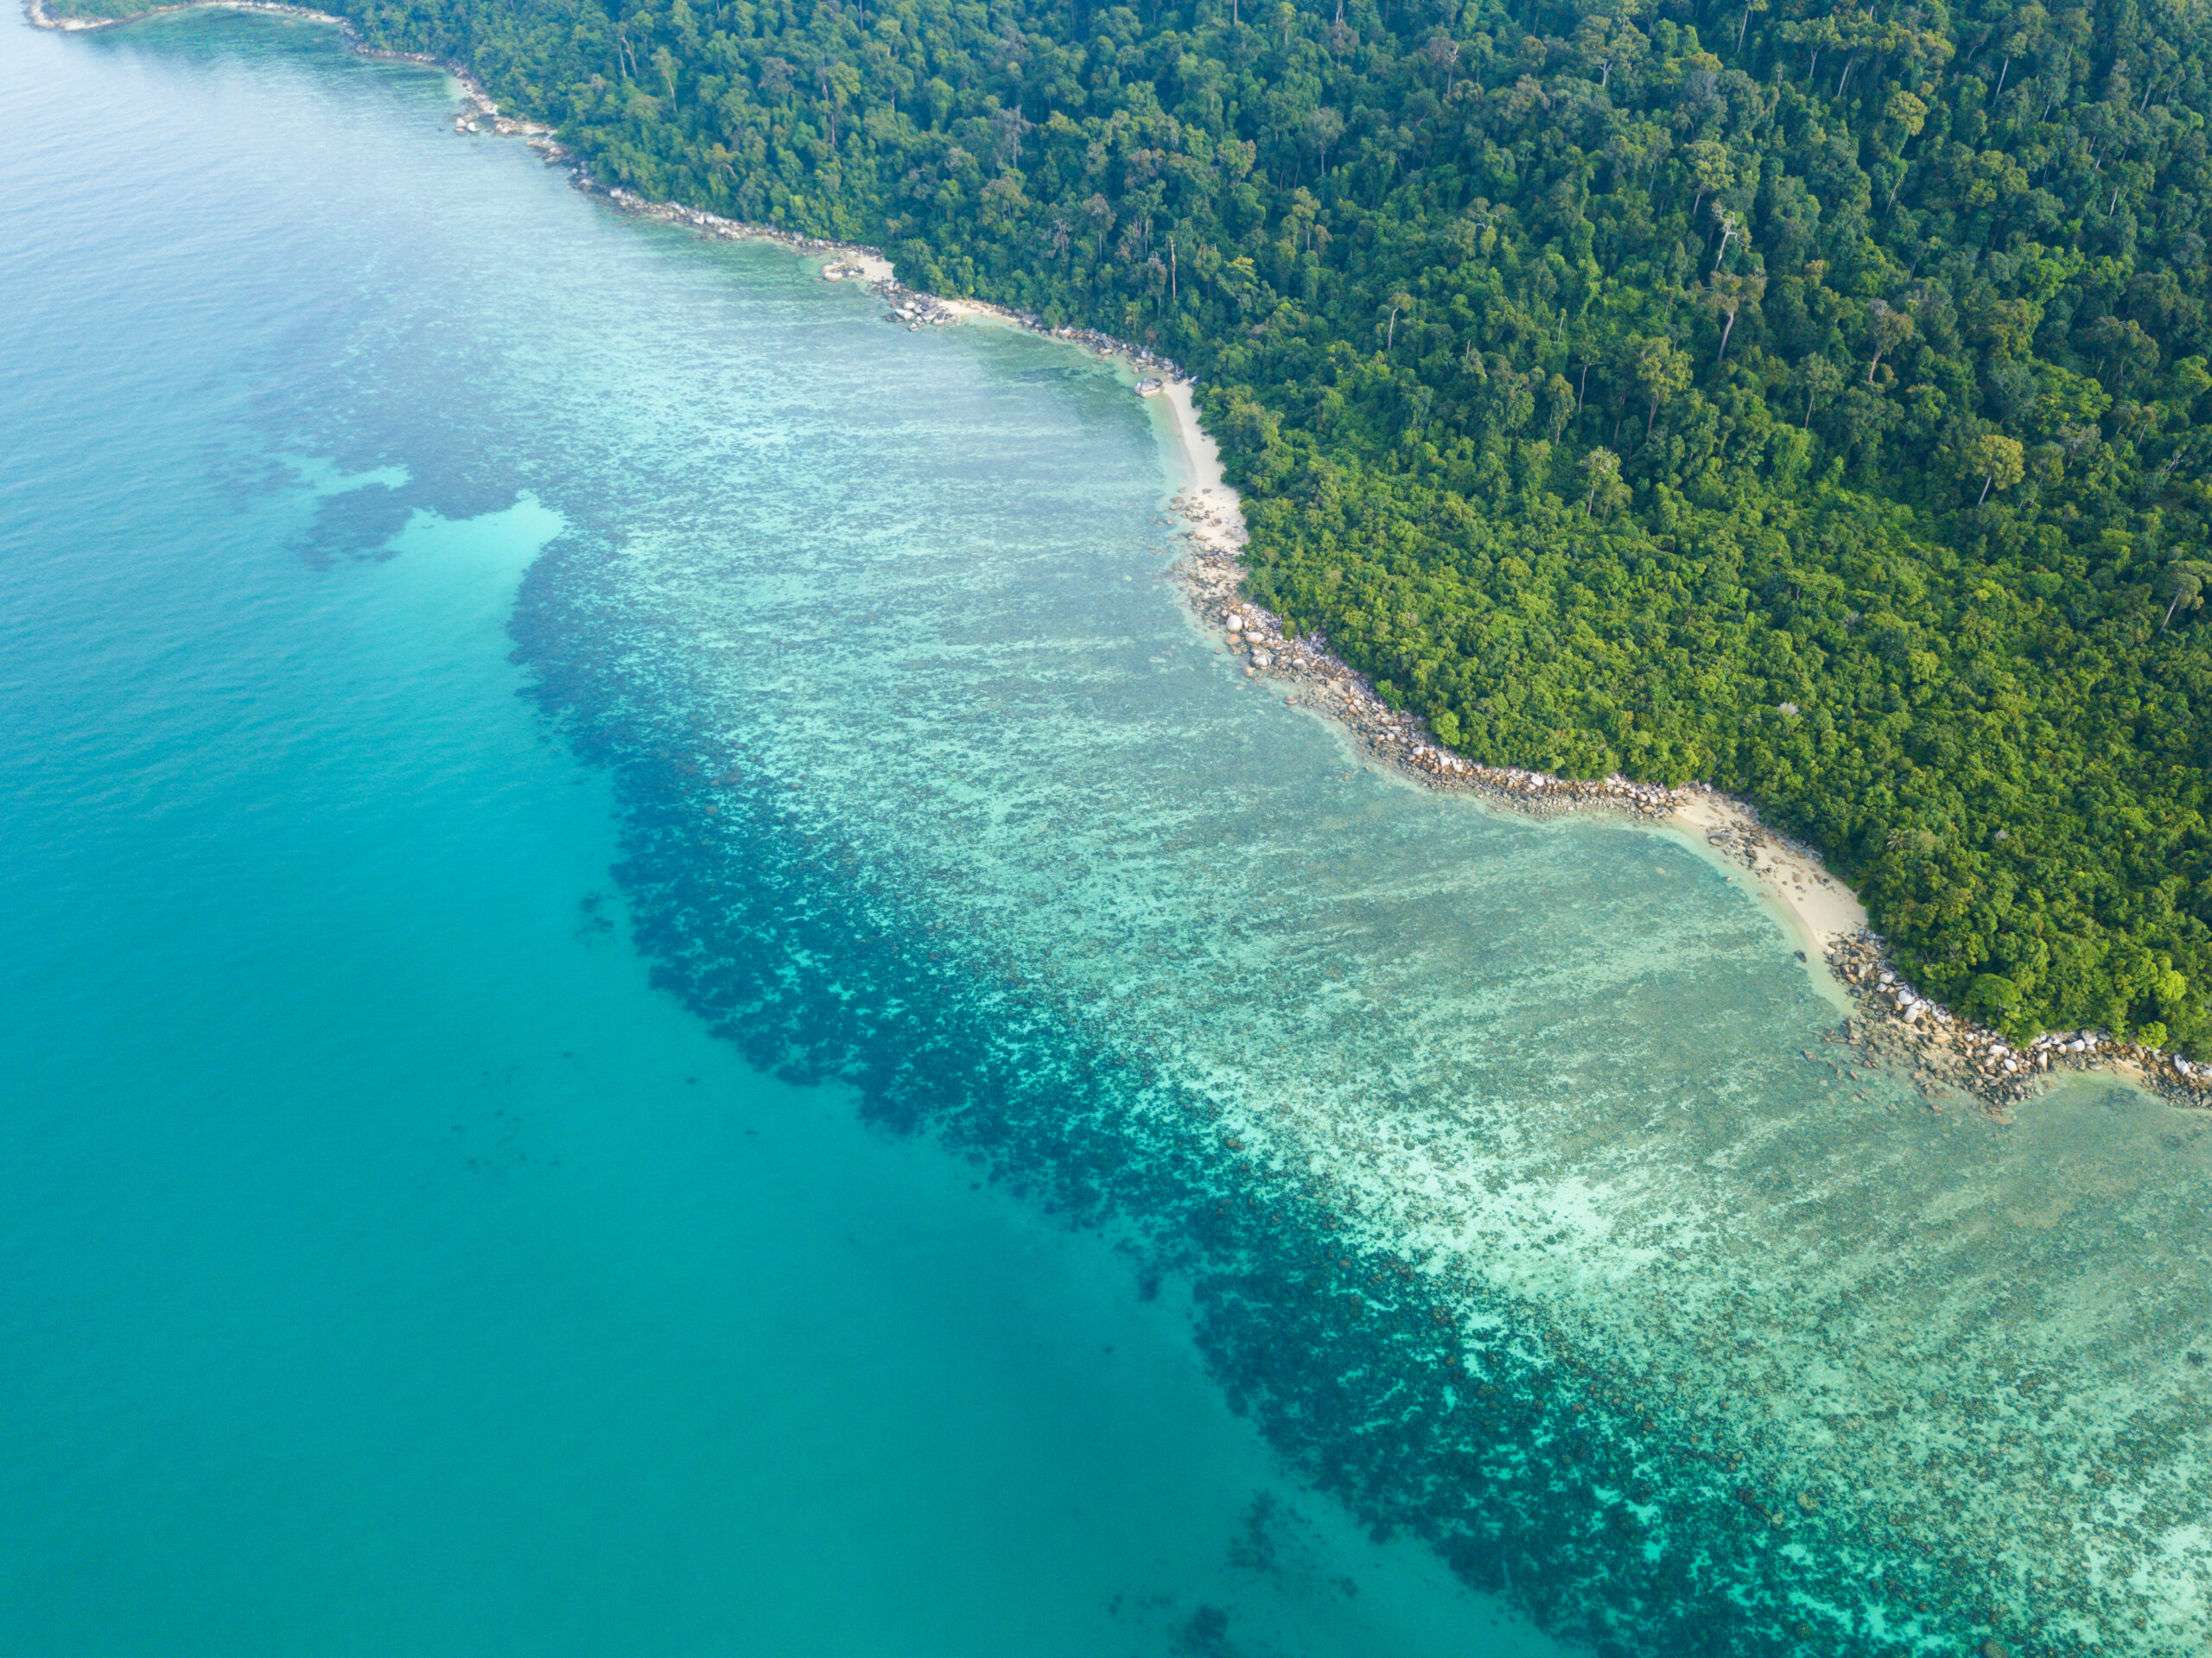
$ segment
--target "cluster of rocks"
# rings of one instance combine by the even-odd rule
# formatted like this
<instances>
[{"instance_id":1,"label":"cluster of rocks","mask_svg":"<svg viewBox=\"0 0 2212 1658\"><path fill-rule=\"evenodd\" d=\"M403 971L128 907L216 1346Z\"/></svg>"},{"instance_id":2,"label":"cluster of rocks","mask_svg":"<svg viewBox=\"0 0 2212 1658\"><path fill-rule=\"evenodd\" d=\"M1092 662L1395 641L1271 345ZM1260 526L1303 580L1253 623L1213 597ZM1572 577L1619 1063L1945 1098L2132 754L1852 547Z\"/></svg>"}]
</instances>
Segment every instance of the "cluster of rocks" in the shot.
<instances>
[{"instance_id":1,"label":"cluster of rocks","mask_svg":"<svg viewBox=\"0 0 2212 1658\"><path fill-rule=\"evenodd\" d=\"M1738 820L1710 830L1706 835L1707 842L1725 858L1755 873L1763 873L1782 860L1801 864L1814 872L1813 878L1823 886L1834 886L1834 879L1820 870L1821 854L1818 849L1776 832L1759 821L1754 809L1741 802L1734 803L1741 815Z\"/></svg>"},{"instance_id":2,"label":"cluster of rocks","mask_svg":"<svg viewBox=\"0 0 2212 1658\"><path fill-rule=\"evenodd\" d=\"M826 253L834 257L823 274L836 270L836 279L866 276L869 267L864 261L884 261L880 249L817 238L771 226L737 220L677 203L651 200L621 186L609 186L603 191L609 203L635 216L660 222L680 224L712 239L764 241L804 254ZM580 175L579 183L587 188L595 187L590 179Z\"/></svg>"},{"instance_id":3,"label":"cluster of rocks","mask_svg":"<svg viewBox=\"0 0 2212 1658\"><path fill-rule=\"evenodd\" d=\"M1189 378L1174 361L1147 348L1095 330L1072 327L1046 327L1036 317L1023 315L1026 325L1053 339L1081 345L1105 356L1125 358L1141 371L1154 371L1146 384L1155 378L1162 384ZM1141 384L1139 390L1143 393L1146 386Z\"/></svg>"},{"instance_id":4,"label":"cluster of rocks","mask_svg":"<svg viewBox=\"0 0 2212 1658\"><path fill-rule=\"evenodd\" d=\"M454 133L494 133L499 137L518 137L549 162L569 162L569 147L553 136L553 128L542 122L519 122L510 115L500 115L500 107L485 97L485 91L472 82L461 82L467 105L454 119Z\"/></svg>"},{"instance_id":5,"label":"cluster of rocks","mask_svg":"<svg viewBox=\"0 0 2212 1658\"><path fill-rule=\"evenodd\" d=\"M1860 1048L1866 1062L1905 1074L1936 1109L1952 1091L1965 1095L2001 1120L2053 1071L2125 1067L2139 1073L2147 1087L2177 1103L2212 1107L2212 1068L2095 1031L2046 1032L2023 1045L1952 1013L1916 992L1896 969L1879 935L1865 932L1835 943L1827 954L1831 970L1866 1011L1847 1022L1844 1036Z\"/></svg>"},{"instance_id":6,"label":"cluster of rocks","mask_svg":"<svg viewBox=\"0 0 2212 1658\"><path fill-rule=\"evenodd\" d=\"M907 324L910 332L926 327L944 326L958 321L957 314L933 295L909 290L902 290L895 294L887 294L893 317Z\"/></svg>"},{"instance_id":7,"label":"cluster of rocks","mask_svg":"<svg viewBox=\"0 0 2212 1658\"><path fill-rule=\"evenodd\" d=\"M1516 768L1480 765L1433 746L1418 745L1405 762L1437 786L1468 789L1512 801L1530 810L1552 812L1595 807L1654 819L1669 817L1681 804L1681 792L1660 785L1639 783L1614 773L1596 780L1568 779Z\"/></svg>"},{"instance_id":8,"label":"cluster of rocks","mask_svg":"<svg viewBox=\"0 0 2212 1658\"><path fill-rule=\"evenodd\" d=\"M455 116L455 130L466 134L480 134L487 131L499 137L518 137L550 164L563 163L572 160L571 151L556 139L554 129L542 124L500 115L497 105L471 77L461 74L465 107Z\"/></svg>"},{"instance_id":9,"label":"cluster of rocks","mask_svg":"<svg viewBox=\"0 0 2212 1658\"><path fill-rule=\"evenodd\" d=\"M1565 779L1525 770L1473 763L1436 745L1418 717L1388 707L1367 679L1329 652L1320 635L1286 638L1278 617L1240 597L1243 568L1234 545L1201 549L1179 562L1175 575L1198 618L1222 630L1230 653L1244 657L1247 677L1266 674L1298 688L1284 696L1286 702L1324 712L1344 724L1376 758L1436 788L1481 793L1543 816L1594 807L1657 820L1673 814L1685 796L1682 791L1613 776L1596 780ZM1227 527L1223 518L1198 494L1187 491L1175 498L1173 509L1196 529L1220 531Z\"/></svg>"},{"instance_id":10,"label":"cluster of rocks","mask_svg":"<svg viewBox=\"0 0 2212 1658\"><path fill-rule=\"evenodd\" d=\"M1226 562L1179 570L1179 578L1201 617L1212 619L1205 606L1209 603L1224 615L1232 607L1261 619L1262 625L1271 624L1274 619L1254 607L1243 605L1237 592L1243 574L1234 552L1247 538L1240 511L1224 511L1203 490L1186 488L1172 499L1171 511L1183 520L1212 557L1226 553Z\"/></svg>"}]
</instances>

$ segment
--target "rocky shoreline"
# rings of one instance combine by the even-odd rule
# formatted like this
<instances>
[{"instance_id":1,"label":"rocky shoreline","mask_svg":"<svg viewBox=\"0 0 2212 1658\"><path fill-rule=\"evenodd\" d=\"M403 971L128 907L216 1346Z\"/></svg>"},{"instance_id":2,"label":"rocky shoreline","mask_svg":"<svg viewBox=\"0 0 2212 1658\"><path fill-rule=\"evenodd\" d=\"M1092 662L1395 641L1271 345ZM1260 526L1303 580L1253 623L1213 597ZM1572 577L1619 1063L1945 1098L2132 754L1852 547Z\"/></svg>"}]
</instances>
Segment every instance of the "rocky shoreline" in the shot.
<instances>
[{"instance_id":1,"label":"rocky shoreline","mask_svg":"<svg viewBox=\"0 0 2212 1658\"><path fill-rule=\"evenodd\" d=\"M1174 576L1198 619L1219 630L1231 654L1243 657L1248 678L1265 675L1294 688L1283 693L1285 703L1320 711L1344 724L1374 756L1433 787L1484 794L1546 816L1599 806L1649 819L1670 817L1684 792L1618 778L1584 782L1471 762L1434 744L1417 716L1391 708L1374 692L1371 683L1328 651L1321 637L1285 638L1278 617L1242 597L1243 567L1234 547L1198 550L1179 562ZM1207 522L1187 491L1173 504L1187 522Z\"/></svg>"},{"instance_id":2,"label":"rocky shoreline","mask_svg":"<svg viewBox=\"0 0 2212 1658\"><path fill-rule=\"evenodd\" d=\"M1876 937L1841 941L1828 953L1831 969L1866 1011L1847 1022L1837 1040L1855 1045L1867 1064L1879 1064L1907 1077L1936 1110L1953 1091L1970 1096L1999 1120L2010 1121L2010 1108L2030 1099L2042 1083L2064 1072L2102 1070L2118 1072L2173 1103L2201 1109L2212 1107L2212 1067L2091 1030L2046 1032L2021 1045L1955 1014L1920 995L1895 971Z\"/></svg>"},{"instance_id":3,"label":"rocky shoreline","mask_svg":"<svg viewBox=\"0 0 2212 1658\"><path fill-rule=\"evenodd\" d=\"M1195 615L1220 632L1229 652L1243 658L1245 677L1283 682L1285 704L1314 709L1340 722L1373 758L1435 789L1477 794L1539 817L1597 809L1658 824L1676 820L1695 802L1715 802L1729 809L1730 821L1704 838L1726 861L1761 872L1777 853L1811 867L1824 883L1817 851L1766 828L1749 804L1698 785L1679 789L1614 776L1584 781L1471 761L1435 744L1417 716L1389 708L1365 677L1329 652L1320 637L1285 638L1278 618L1243 597L1243 569L1235 545L1201 548L1179 561L1174 574ZM2212 1067L2090 1031L2045 1033L2024 1045L1942 1008L1914 990L1896 968L1880 936L1864 929L1826 941L1826 965L1859 1009L1828 1039L1854 1051L1855 1068L1828 1060L1837 1071L1881 1069L1908 1079L1934 1111L1951 1099L1966 1099L1999 1122L2056 1075L2100 1069L2118 1071L2177 1105L2212 1108ZM1225 525L1187 491L1173 505L1194 530L1242 541L1241 526Z\"/></svg>"},{"instance_id":4,"label":"rocky shoreline","mask_svg":"<svg viewBox=\"0 0 2212 1658\"><path fill-rule=\"evenodd\" d=\"M826 281L861 280L890 308L890 314L912 329L957 323L981 317L1093 351L1103 357L1122 359L1149 376L1140 391L1157 391L1169 382L1185 383L1191 378L1173 360L1147 348L1090 329L1052 326L1035 314L974 299L950 299L906 286L897 280L887 256L875 247L817 238L767 225L734 219L679 204L651 201L621 187L608 187L603 192L610 202L632 216L683 226L709 238L763 242L809 256L830 256L821 274ZM580 170L577 181L588 190L600 187ZM509 123L499 130L522 130L524 124Z\"/></svg>"},{"instance_id":5,"label":"rocky shoreline","mask_svg":"<svg viewBox=\"0 0 2212 1658\"><path fill-rule=\"evenodd\" d=\"M1219 631L1226 650L1243 659L1245 677L1284 682L1283 702L1338 720L1376 760L1433 789L1474 794L1540 818L1593 810L1678 828L1694 806L1719 807L1726 819L1703 838L1723 859L1768 877L1777 855L1834 888L1816 850L1772 831L1750 804L1698 784L1679 789L1612 776L1587 781L1471 761L1438 745L1418 716L1388 707L1368 679L1330 652L1322 635L1285 638L1279 618L1243 597L1244 529L1232 498L1225 513L1209 498L1220 492L1200 486L1179 492L1171 507L1196 545L1173 573L1195 617ZM1940 1007L1916 992L1897 970L1879 935L1865 930L1821 940L1828 970L1859 1009L1828 1039L1855 1050L1859 1069L1882 1069L1908 1078L1934 1110L1961 1096L2000 1122L2056 1074L2101 1069L2123 1075L2177 1105L2212 1109L2212 1067L2091 1031L2043 1034L2024 1046ZM983 317L1126 361L1142 373L1141 395L1192 384L1177 363L1149 349L1093 329L1050 326L1036 314L984 302L947 299L900 284L882 250L738 220L599 183L547 125L505 116L467 67L426 55L369 48L349 19L276 0L185 0L118 18L54 18L41 0L24 0L28 20L41 28L77 33L191 10L217 9L271 14L334 25L353 50L378 60L418 63L454 76L464 95L455 131L520 137L550 164L573 165L575 183L636 217L681 225L713 239L761 241L804 255L830 255L825 280L863 280L910 331Z\"/></svg>"}]
</instances>

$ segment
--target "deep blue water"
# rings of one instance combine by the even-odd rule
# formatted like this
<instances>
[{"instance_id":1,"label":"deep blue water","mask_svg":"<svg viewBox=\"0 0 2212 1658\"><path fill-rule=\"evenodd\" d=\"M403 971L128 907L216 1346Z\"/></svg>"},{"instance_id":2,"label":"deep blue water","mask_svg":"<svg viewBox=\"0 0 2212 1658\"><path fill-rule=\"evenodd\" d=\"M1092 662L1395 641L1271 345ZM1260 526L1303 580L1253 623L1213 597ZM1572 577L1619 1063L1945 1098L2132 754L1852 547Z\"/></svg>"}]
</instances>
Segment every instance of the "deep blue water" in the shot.
<instances>
[{"instance_id":1,"label":"deep blue water","mask_svg":"<svg viewBox=\"0 0 2212 1658\"><path fill-rule=\"evenodd\" d=\"M521 575L563 522L546 500L514 499L505 458L375 447L417 396L466 427L477 314L439 308L521 251L476 247L482 230L632 242L517 149L473 150L452 137L437 79L347 60L324 33L214 17L92 41L0 26L0 92L12 141L0 180L0 397L10 437L0 470L0 897L10 942L0 974L0 1648L18 1654L1160 1652L1212 1607L1234 1638L1287 1652L1522 1650L1493 1610L1409 1540L1385 1548L1292 1484L1204 1374L1173 1289L1148 1305L1126 1256L1045 1222L930 1145L861 1125L850 1094L766 1077L649 981L608 868L617 852L608 780L578 765L522 690L507 626ZM764 259L708 276L793 291L794 267ZM1153 486L1123 455L1119 511L1141 511Z\"/></svg>"},{"instance_id":2,"label":"deep blue water","mask_svg":"<svg viewBox=\"0 0 2212 1658\"><path fill-rule=\"evenodd\" d=\"M1620 1653L2197 1649L2205 1625L2206 1125L2107 1083L2061 1090L2005 1129L1821 1059L1837 1013L1777 925L1693 847L1616 824L1531 825L1376 776L1331 730L1238 676L1172 597L1173 457L1125 376L1048 343L980 328L909 334L800 259L623 219L512 143L456 137L438 75L350 58L317 29L213 14L69 39L0 29L0 1647L36 1652L1536 1653L1549 1646L1520 1615Z\"/></svg>"}]
</instances>

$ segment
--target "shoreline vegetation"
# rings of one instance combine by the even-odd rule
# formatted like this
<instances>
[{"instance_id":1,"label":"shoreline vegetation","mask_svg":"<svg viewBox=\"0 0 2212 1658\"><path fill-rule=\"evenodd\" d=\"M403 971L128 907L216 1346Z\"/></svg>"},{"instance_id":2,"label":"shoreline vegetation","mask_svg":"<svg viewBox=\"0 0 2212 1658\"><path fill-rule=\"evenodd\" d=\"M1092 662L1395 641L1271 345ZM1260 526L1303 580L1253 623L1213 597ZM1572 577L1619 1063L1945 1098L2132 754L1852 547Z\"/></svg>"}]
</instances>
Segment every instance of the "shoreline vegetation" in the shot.
<instances>
[{"instance_id":1,"label":"shoreline vegetation","mask_svg":"<svg viewBox=\"0 0 2212 1658\"><path fill-rule=\"evenodd\" d=\"M1726 20L1697 0L1655 0L1630 17L1599 0L1288 3L1262 16L1230 0L1098 7L1076 0L321 0L378 44L466 61L508 106L552 124L599 176L643 197L884 251L908 283L1143 343L1194 372L1251 527L1246 593L1331 648L1460 755L1568 778L1713 784L1822 856L1858 893L1906 975L1937 1000L2020 1041L2071 1026L2212 1059L2212 618L2197 615L2212 576L2212 270L2202 257L2212 185L2212 23L2177 3L1871 13L1796 0Z\"/></svg>"},{"instance_id":2,"label":"shoreline vegetation","mask_svg":"<svg viewBox=\"0 0 2212 1658\"><path fill-rule=\"evenodd\" d=\"M1843 1053L1802 1056L1841 1077L1878 1068L1907 1077L1933 1111L1963 1099L2000 1123L2048 1082L2069 1071L2108 1070L2181 1106L2212 1108L2212 1064L2094 1030L2046 1032L2022 1043L1939 1004L1912 987L1851 889L1830 873L1817 849L1772 829L1752 804L1700 783L1675 785L1633 780L1617 772L1592 779L1473 761L1440 743L1424 719L1380 696L1374 682L1332 651L1324 633L1287 629L1283 617L1252 599L1243 503L1217 446L1201 422L1196 380L1161 353L1097 330L1052 323L1036 314L974 298L939 295L902 284L883 249L738 219L603 182L550 125L506 116L466 63L370 45L350 17L273 0L188 0L95 16L56 16L40 0L24 0L27 19L38 28L81 33L188 11L214 10L266 14L334 26L353 52L374 60L416 63L454 76L462 92L456 131L520 137L549 163L569 167L575 186L632 216L681 225L708 238L761 242L823 261L823 279L862 281L910 330L982 320L1035 334L1131 366L1141 394L1166 400L1190 481L1170 505L1192 548L1171 572L1192 615L1244 663L1244 676L1280 686L1284 702L1338 722L1372 760L1430 790L1469 794L1535 817L1605 811L1668 832L1726 869L1745 871L1764 901L1854 1008L1827 1040Z\"/></svg>"}]
</instances>

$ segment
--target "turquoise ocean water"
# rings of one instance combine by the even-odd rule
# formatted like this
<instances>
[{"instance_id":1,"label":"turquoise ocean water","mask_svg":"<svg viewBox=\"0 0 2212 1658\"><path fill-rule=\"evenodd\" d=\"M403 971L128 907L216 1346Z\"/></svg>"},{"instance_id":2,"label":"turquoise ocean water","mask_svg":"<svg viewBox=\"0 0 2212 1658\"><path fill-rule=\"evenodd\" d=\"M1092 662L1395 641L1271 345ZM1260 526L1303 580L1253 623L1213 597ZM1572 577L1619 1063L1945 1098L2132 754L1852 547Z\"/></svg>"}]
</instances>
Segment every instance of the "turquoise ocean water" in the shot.
<instances>
[{"instance_id":1,"label":"turquoise ocean water","mask_svg":"<svg viewBox=\"0 0 2212 1658\"><path fill-rule=\"evenodd\" d=\"M71 39L0 29L0 1648L29 1652L1540 1653L1558 1636L1622 1652L2202 1651L2211 1540L2206 1124L2106 1081L2072 1085L2002 1128L1817 1059L1837 1013L1771 919L1691 848L1605 823L1535 826L1376 776L1328 729L1230 672L1165 583L1176 462L1125 377L1050 344L985 328L909 334L798 259L623 219L511 142L458 137L440 76L350 58L325 29L212 14Z\"/></svg>"}]
</instances>

